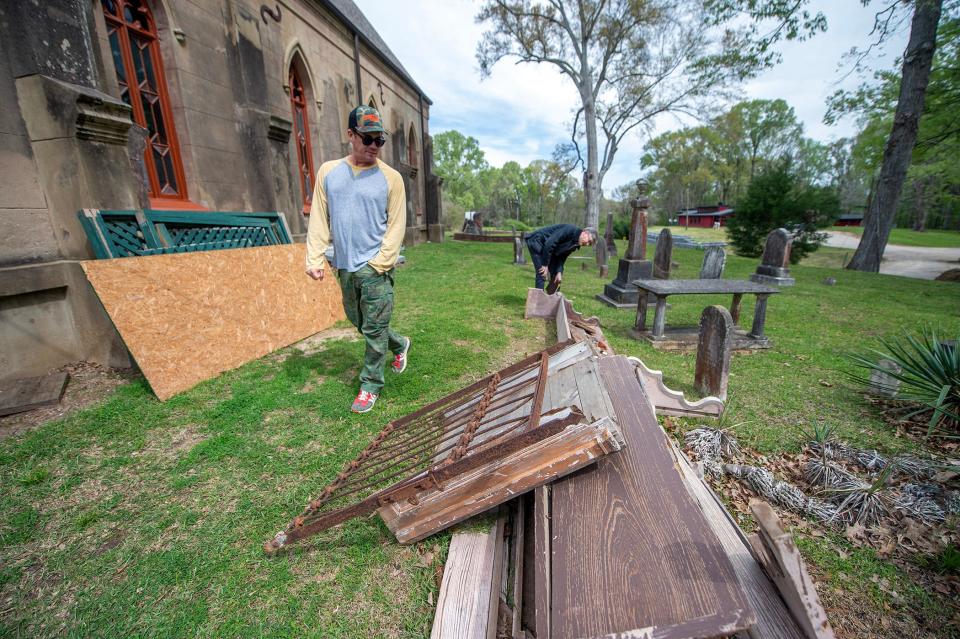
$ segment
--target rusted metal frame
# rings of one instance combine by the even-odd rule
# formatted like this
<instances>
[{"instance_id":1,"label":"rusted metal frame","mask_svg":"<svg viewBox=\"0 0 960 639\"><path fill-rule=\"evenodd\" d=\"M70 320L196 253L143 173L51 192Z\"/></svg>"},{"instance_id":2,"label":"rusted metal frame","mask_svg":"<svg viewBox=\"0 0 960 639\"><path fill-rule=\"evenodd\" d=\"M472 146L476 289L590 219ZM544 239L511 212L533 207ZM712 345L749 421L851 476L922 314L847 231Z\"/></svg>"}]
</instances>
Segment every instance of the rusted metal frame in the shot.
<instances>
[{"instance_id":1,"label":"rusted metal frame","mask_svg":"<svg viewBox=\"0 0 960 639\"><path fill-rule=\"evenodd\" d=\"M549 359L546 355L542 354L541 357L540 368L535 393L535 397L531 411L527 429L532 429L538 427L546 385Z\"/></svg>"},{"instance_id":2,"label":"rusted metal frame","mask_svg":"<svg viewBox=\"0 0 960 639\"><path fill-rule=\"evenodd\" d=\"M510 386L504 387L502 383L498 385L497 394L498 398L505 398L513 396L519 390L521 390L532 384L536 378L532 378L521 383ZM444 418L448 419L456 417L459 421L461 415L469 421L469 416L468 411L476 405L475 401L470 403L466 403L456 407L456 409L444 414ZM481 401L482 395L477 395L477 401ZM456 423L456 419L454 421L448 423Z\"/></svg>"},{"instance_id":3,"label":"rusted metal frame","mask_svg":"<svg viewBox=\"0 0 960 639\"><path fill-rule=\"evenodd\" d=\"M377 455L371 459L375 459L390 454L398 449L402 449L408 446L410 442L432 435L441 435L447 430L440 418L433 418L433 421L428 421L421 427L408 429L400 435L409 435L401 439L390 440L389 445L380 447L377 451Z\"/></svg>"},{"instance_id":4,"label":"rusted metal frame","mask_svg":"<svg viewBox=\"0 0 960 639\"><path fill-rule=\"evenodd\" d=\"M377 492L352 506L327 513L315 519L308 521L301 517L296 518L285 531L264 545L265 552L272 553L292 543L355 517L372 512L382 505L415 496L418 491L432 487L442 487L443 482L491 461L513 453L560 432L571 424L580 422L584 416L579 410L574 410L569 417L551 422L543 427L525 431L496 446L484 449L441 468L421 473L414 477Z\"/></svg>"},{"instance_id":5,"label":"rusted metal frame","mask_svg":"<svg viewBox=\"0 0 960 639\"><path fill-rule=\"evenodd\" d=\"M460 432L455 428L439 432L435 429L421 433L418 437L403 441L403 446L397 445L378 450L376 455L370 457L368 461L378 461L386 457L393 461L396 454L410 453L415 450L419 450L426 446L438 447L452 439L460 436ZM490 415L489 411L479 426L487 425L494 419L502 417L507 413ZM499 409L532 397L534 393L530 393L521 397L498 408ZM523 416L515 420L493 425L497 427L515 422L527 418ZM434 452L434 457L448 450L453 446L447 446ZM488 431L492 428L479 428L474 436Z\"/></svg>"},{"instance_id":6,"label":"rusted metal frame","mask_svg":"<svg viewBox=\"0 0 960 639\"><path fill-rule=\"evenodd\" d=\"M468 415L452 423L443 424L443 438L446 439L458 428L469 420L470 416ZM415 440L415 436L391 442L389 446L381 447L378 452L383 453L405 447ZM491 404L487 412L498 409L505 405L518 402L530 397L534 394L530 394L516 398L498 405ZM511 395L498 398L498 401L510 399ZM414 431L422 435L421 431Z\"/></svg>"},{"instance_id":7,"label":"rusted metal frame","mask_svg":"<svg viewBox=\"0 0 960 639\"><path fill-rule=\"evenodd\" d=\"M496 391L497 386L501 380L500 376L495 374L488 385L483 397L477 404L474 410L472 418L464 428L454 448L441 463L445 466L456 462L462 458L465 454L469 444L472 440L479 425Z\"/></svg>"},{"instance_id":8,"label":"rusted metal frame","mask_svg":"<svg viewBox=\"0 0 960 639\"><path fill-rule=\"evenodd\" d=\"M412 413L392 422L399 428L438 408L448 406L455 400L470 394L479 389L485 388L494 374L499 374L502 380L510 377L516 372L524 370L539 360L540 353L536 353L496 373L489 375L474 383L439 400L425 406ZM541 352L552 355L575 343L572 339L551 346Z\"/></svg>"}]
</instances>

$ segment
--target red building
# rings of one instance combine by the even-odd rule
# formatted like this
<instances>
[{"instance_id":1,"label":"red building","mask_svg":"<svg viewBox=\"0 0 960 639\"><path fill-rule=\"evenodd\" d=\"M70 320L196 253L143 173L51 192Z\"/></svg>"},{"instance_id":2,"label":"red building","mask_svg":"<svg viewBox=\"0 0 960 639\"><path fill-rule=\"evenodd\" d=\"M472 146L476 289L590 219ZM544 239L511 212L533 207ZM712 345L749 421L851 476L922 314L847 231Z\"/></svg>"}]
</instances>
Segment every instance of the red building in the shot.
<instances>
[{"instance_id":1,"label":"red building","mask_svg":"<svg viewBox=\"0 0 960 639\"><path fill-rule=\"evenodd\" d=\"M677 223L682 226L690 226L707 228L720 227L725 226L726 222L734 213L734 209L721 204L714 206L700 206L695 209L688 209L677 213Z\"/></svg>"},{"instance_id":2,"label":"red building","mask_svg":"<svg viewBox=\"0 0 960 639\"><path fill-rule=\"evenodd\" d=\"M862 226L863 218L863 214L850 213L848 214L843 214L835 221L834 226L852 226L857 227Z\"/></svg>"}]
</instances>

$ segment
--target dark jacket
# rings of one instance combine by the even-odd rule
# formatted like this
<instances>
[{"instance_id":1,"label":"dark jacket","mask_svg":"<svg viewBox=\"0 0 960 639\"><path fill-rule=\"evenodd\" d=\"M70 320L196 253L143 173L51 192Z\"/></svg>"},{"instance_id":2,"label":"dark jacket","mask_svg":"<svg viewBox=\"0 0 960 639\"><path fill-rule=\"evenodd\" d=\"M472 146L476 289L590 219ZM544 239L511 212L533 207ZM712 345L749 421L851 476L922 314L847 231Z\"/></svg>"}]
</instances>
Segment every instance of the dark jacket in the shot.
<instances>
[{"instance_id":1,"label":"dark jacket","mask_svg":"<svg viewBox=\"0 0 960 639\"><path fill-rule=\"evenodd\" d=\"M582 229L572 224L557 224L542 228L526 236L528 246L532 252L538 253L541 264L550 266L552 272L562 272L564 262L573 251L580 248L579 239Z\"/></svg>"}]
</instances>

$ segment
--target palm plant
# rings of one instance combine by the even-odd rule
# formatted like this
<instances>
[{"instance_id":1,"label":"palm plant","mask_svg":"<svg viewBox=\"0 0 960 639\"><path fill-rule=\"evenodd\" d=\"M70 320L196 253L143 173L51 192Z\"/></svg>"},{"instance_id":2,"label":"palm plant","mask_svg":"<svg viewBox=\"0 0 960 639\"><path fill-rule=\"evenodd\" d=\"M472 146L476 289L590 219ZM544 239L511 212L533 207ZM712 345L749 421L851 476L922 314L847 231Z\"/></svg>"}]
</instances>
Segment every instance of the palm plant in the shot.
<instances>
[{"instance_id":1,"label":"palm plant","mask_svg":"<svg viewBox=\"0 0 960 639\"><path fill-rule=\"evenodd\" d=\"M907 333L901 338L879 339L884 350L872 349L865 353L850 353L849 357L858 368L865 369L866 373L852 374L853 380L870 388L877 384L870 379L872 373L876 372L897 380L899 388L893 400L909 406L908 412L903 416L904 420L921 415L928 415L927 438L938 431L957 430L960 425L960 348L957 339L951 342L941 341L932 329L924 332L918 337ZM900 370L880 364L883 359L895 362Z\"/></svg>"}]
</instances>

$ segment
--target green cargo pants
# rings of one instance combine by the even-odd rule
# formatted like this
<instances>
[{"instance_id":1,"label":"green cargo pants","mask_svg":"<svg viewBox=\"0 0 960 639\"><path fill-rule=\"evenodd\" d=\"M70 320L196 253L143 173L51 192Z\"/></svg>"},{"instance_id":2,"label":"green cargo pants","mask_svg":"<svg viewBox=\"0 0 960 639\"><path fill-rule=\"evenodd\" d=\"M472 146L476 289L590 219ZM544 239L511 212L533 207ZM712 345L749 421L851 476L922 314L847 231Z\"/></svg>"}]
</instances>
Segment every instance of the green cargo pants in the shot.
<instances>
[{"instance_id":1,"label":"green cargo pants","mask_svg":"<svg viewBox=\"0 0 960 639\"><path fill-rule=\"evenodd\" d=\"M365 338L366 348L363 367L360 374L361 389L378 395L384 385L384 369L388 351L398 355L406 345L406 340L389 328L394 303L393 286L393 269L381 275L369 265L365 265L353 274L344 269L338 269L337 274L342 293L343 304L347 317Z\"/></svg>"}]
</instances>

